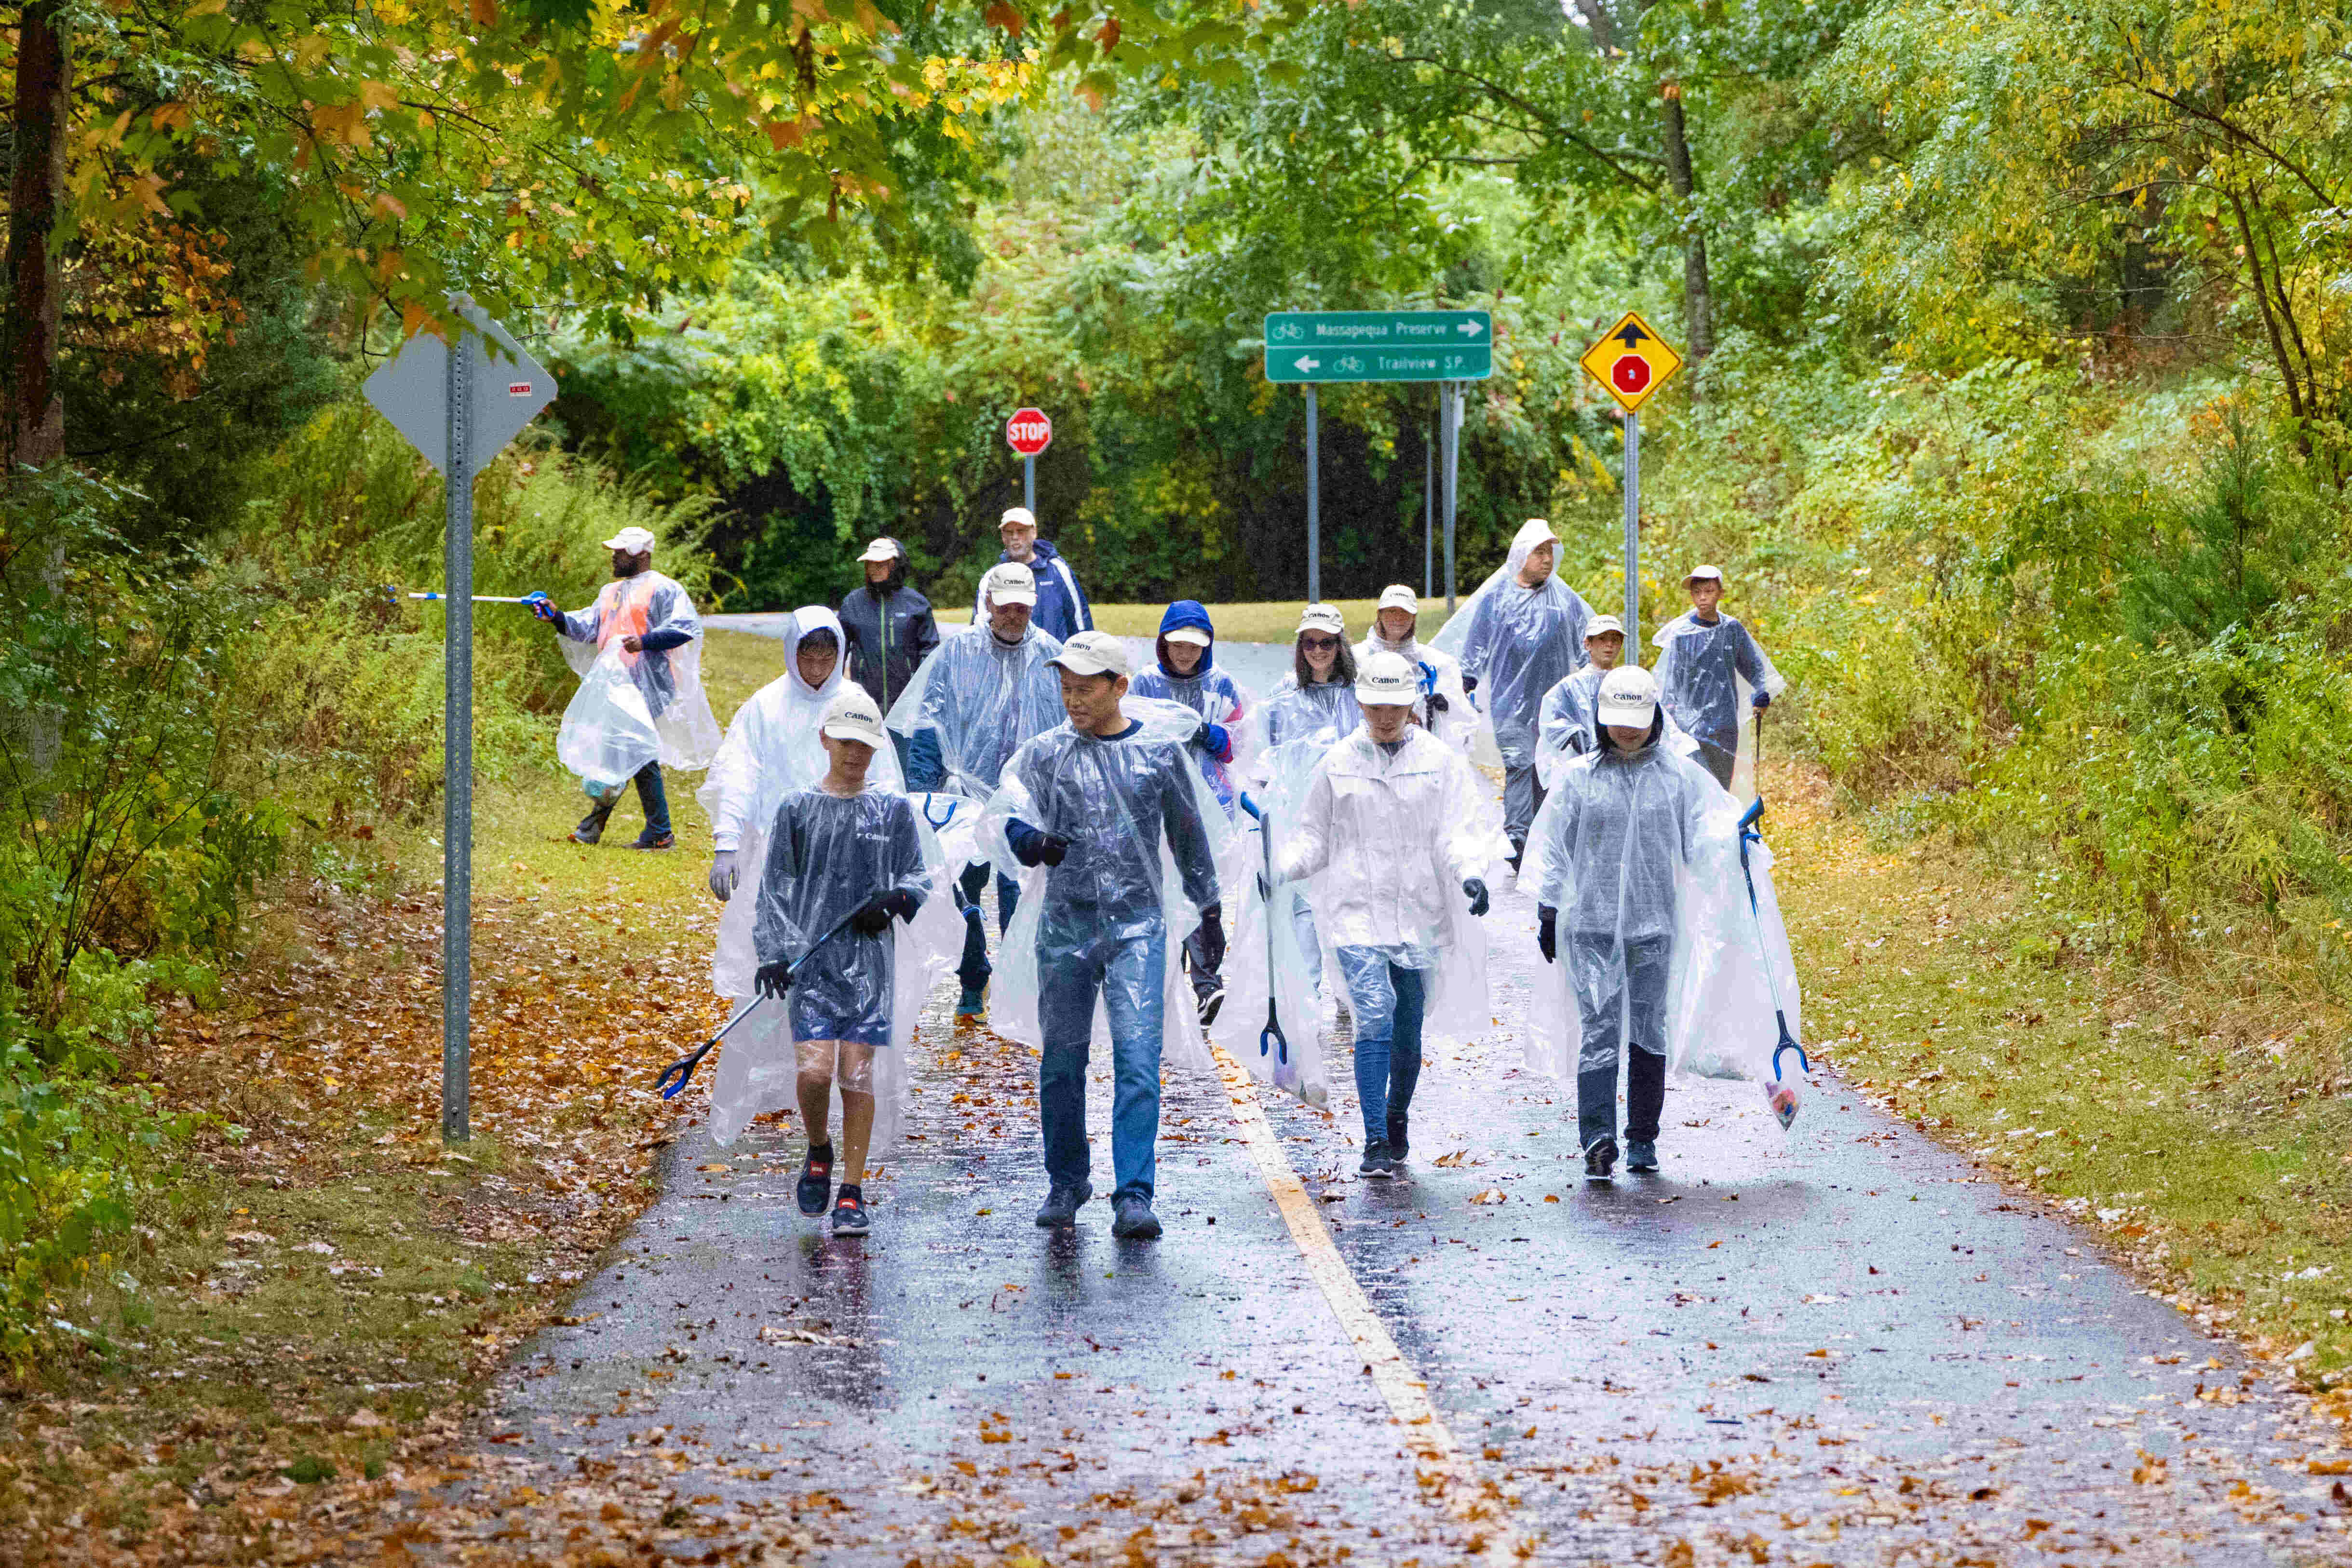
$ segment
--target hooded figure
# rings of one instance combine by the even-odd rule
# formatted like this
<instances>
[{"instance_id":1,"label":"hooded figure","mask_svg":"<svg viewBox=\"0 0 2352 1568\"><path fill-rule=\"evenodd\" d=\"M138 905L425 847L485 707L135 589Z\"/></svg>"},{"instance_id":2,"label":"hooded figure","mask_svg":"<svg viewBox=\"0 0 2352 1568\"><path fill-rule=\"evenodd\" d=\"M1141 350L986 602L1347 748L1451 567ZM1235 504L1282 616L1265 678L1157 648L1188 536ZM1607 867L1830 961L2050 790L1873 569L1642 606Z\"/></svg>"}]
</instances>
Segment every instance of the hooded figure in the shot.
<instances>
[{"instance_id":1,"label":"hooded figure","mask_svg":"<svg viewBox=\"0 0 2352 1568\"><path fill-rule=\"evenodd\" d=\"M1559 773L1528 846L1538 905L1538 945L1551 968L1540 981L1528 1065L1575 1082L1588 1176L1606 1180L1617 1157L1616 1085L1619 1059L1625 1059L1627 1166L1636 1172L1654 1170L1665 1076L1670 1065L1712 1077L1746 1077L1772 1089L1776 1005L1784 1001L1790 1030L1801 1030L1794 970L1769 873L1769 855L1758 853L1755 909L1749 909L1738 860L1738 807L1701 765L1662 743L1667 722L1650 672L1633 667L1610 672L1596 703L1605 738L1599 749L1572 759Z\"/></svg>"},{"instance_id":2,"label":"hooded figure","mask_svg":"<svg viewBox=\"0 0 2352 1568\"><path fill-rule=\"evenodd\" d=\"M818 732L826 706L846 685L840 625L831 609L811 605L795 612L788 630L786 671L740 707L697 797L710 820L714 851L709 879L712 893L725 902L713 962L713 989L720 995L744 999L754 995L753 900L734 896L746 879L756 884L766 858L768 831L779 805L788 795L814 786L827 772L827 758ZM903 794L906 786L894 752L886 747L869 766L870 784L894 794Z\"/></svg>"},{"instance_id":3,"label":"hooded figure","mask_svg":"<svg viewBox=\"0 0 2352 1568\"><path fill-rule=\"evenodd\" d=\"M1200 715L1203 721L1191 742L1197 766L1230 821L1237 799L1236 770L1246 766L1241 752L1244 720L1253 710L1238 683L1214 665L1214 628L1204 607L1195 600L1171 603L1163 616L1155 647L1157 663L1135 677L1129 690L1137 698L1180 702ZM1186 938L1184 960L1203 1027L1215 1023L1226 989L1217 966L1209 963L1202 933L1197 931ZM1220 868L1228 881L1239 870L1238 863Z\"/></svg>"},{"instance_id":4,"label":"hooded figure","mask_svg":"<svg viewBox=\"0 0 2352 1568\"><path fill-rule=\"evenodd\" d=\"M1418 598L1407 584L1391 584L1381 595L1368 636L1355 647L1354 657L1360 668L1377 652L1391 652L1404 658L1416 672L1421 690L1414 705L1414 721L1466 754L1476 733L1476 714L1463 686L1461 664L1454 655L1417 640Z\"/></svg>"},{"instance_id":5,"label":"hooded figure","mask_svg":"<svg viewBox=\"0 0 2352 1568\"><path fill-rule=\"evenodd\" d=\"M1516 857L1522 849L1544 794L1536 768L1541 703L1547 691L1585 661L1584 629L1594 614L1583 599L1558 577L1558 540L1545 520L1529 519L1515 535L1506 564L1490 577L1433 639L1437 647L1459 656L1464 675L1490 721L1506 775L1505 826Z\"/></svg>"},{"instance_id":6,"label":"hooded figure","mask_svg":"<svg viewBox=\"0 0 2352 1568\"><path fill-rule=\"evenodd\" d=\"M577 842L594 845L628 781L635 780L647 824L634 847L666 850L674 844L660 766L696 771L707 766L721 738L699 677L700 620L682 585L650 568L656 539L648 530L633 526L603 543L613 552L614 576L585 611L562 612L541 595L532 612L555 626L563 653L582 681L564 714L558 740L558 759L583 780L593 806L571 837Z\"/></svg>"},{"instance_id":7,"label":"hooded figure","mask_svg":"<svg viewBox=\"0 0 2352 1568\"><path fill-rule=\"evenodd\" d=\"M916 670L938 647L940 639L929 599L907 584L907 556L898 542L885 535L872 540L859 558L867 581L844 599L839 611L850 677L864 688L885 714L911 682ZM904 737L895 742L904 763Z\"/></svg>"},{"instance_id":8,"label":"hooded figure","mask_svg":"<svg viewBox=\"0 0 2352 1568\"><path fill-rule=\"evenodd\" d=\"M1753 797L1754 715L1784 689L1786 683L1746 626L1737 618L1716 611L1723 584L1719 568L1702 565L1685 578L1685 588L1706 603L1659 628L1653 640L1661 650L1654 669L1669 716L1698 742L1700 761L1737 799Z\"/></svg>"},{"instance_id":9,"label":"hooded figure","mask_svg":"<svg viewBox=\"0 0 2352 1568\"><path fill-rule=\"evenodd\" d=\"M1144 1239L1160 1233L1152 1211L1163 1047L1187 1065L1214 1070L1192 1009L1181 1005L1182 981L1174 950L1183 933L1206 927L1223 947L1217 865L1230 829L1188 752L1201 721L1189 708L1128 696L1128 653L1116 637L1080 632L1058 658L1072 720L1024 744L1004 769L1003 785L982 812L983 840L1024 867L1019 915L1002 949L1004 969L993 1027L1040 1050L1039 1101L1049 1193L1036 1217L1040 1226L1068 1226L1092 1193L1084 1103L1091 1044L1107 1033L1113 1060L1114 1235Z\"/></svg>"},{"instance_id":10,"label":"hooded figure","mask_svg":"<svg viewBox=\"0 0 2352 1568\"><path fill-rule=\"evenodd\" d=\"M1040 595L1027 567L1009 563L992 568L982 579L982 616L976 624L944 639L888 712L887 729L910 740L908 771L915 789L945 791L982 803L995 794L1005 762L1027 741L1064 721L1059 680L1051 661L1062 652L1062 643L1029 619ZM985 863L963 868L961 884L970 925L959 973L963 986L957 1011L960 1017L977 1017L992 972L977 904L989 879ZM1012 926L1021 892L1008 863L998 866L996 879L1000 936Z\"/></svg>"}]
</instances>

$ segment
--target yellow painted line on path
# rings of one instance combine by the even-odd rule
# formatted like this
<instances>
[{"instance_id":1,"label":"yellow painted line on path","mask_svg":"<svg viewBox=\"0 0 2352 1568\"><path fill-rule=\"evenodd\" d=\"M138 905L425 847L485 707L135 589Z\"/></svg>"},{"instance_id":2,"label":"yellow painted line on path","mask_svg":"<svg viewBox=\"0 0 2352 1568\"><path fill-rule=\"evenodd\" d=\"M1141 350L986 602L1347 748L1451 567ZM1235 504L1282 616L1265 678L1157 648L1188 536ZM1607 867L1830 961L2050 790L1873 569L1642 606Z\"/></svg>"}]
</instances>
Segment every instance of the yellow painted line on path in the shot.
<instances>
[{"instance_id":1,"label":"yellow painted line on path","mask_svg":"<svg viewBox=\"0 0 2352 1568\"><path fill-rule=\"evenodd\" d=\"M1534 1542L1523 1540L1504 1516L1511 1501L1496 1485L1479 1481L1430 1395L1427 1383L1403 1356L1337 1248L1317 1203L1289 1163L1257 1097L1255 1082L1244 1068L1222 1047L1213 1047L1241 1133L1310 1274L1427 1472L1442 1478L1444 1503L1471 1532L1467 1545L1472 1557L1492 1563L1512 1563L1533 1555Z\"/></svg>"}]
</instances>

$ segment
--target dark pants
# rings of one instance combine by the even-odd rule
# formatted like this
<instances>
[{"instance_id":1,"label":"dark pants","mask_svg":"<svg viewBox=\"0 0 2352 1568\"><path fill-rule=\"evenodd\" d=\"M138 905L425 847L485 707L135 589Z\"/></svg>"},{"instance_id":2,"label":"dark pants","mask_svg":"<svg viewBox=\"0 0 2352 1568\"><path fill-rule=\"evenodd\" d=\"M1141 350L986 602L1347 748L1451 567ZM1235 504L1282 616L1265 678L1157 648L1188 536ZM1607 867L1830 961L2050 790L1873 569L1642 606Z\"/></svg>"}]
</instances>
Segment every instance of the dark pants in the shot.
<instances>
[{"instance_id":1,"label":"dark pants","mask_svg":"<svg viewBox=\"0 0 2352 1568\"><path fill-rule=\"evenodd\" d=\"M1627 1114L1623 1133L1632 1142L1655 1142L1663 1108L1666 1058L1666 997L1672 941L1664 937L1620 944L1612 935L1574 935L1568 953L1572 988L1579 1010L1581 1038L1578 1064L1579 1142L1588 1149L1598 1139L1615 1136L1619 1058L1625 1058Z\"/></svg>"},{"instance_id":2,"label":"dark pants","mask_svg":"<svg viewBox=\"0 0 2352 1568\"><path fill-rule=\"evenodd\" d=\"M1148 1202L1154 1194L1167 955L1164 931L1156 929L1125 941L1090 932L1065 942L1041 932L1039 943L1040 1026L1044 1044L1038 1075L1045 1170L1053 1188L1076 1187L1087 1182L1091 1163L1086 1129L1086 1084L1097 994L1108 1016L1113 1053L1112 1155L1117 1184L1113 1196L1139 1195Z\"/></svg>"},{"instance_id":3,"label":"dark pants","mask_svg":"<svg viewBox=\"0 0 2352 1568\"><path fill-rule=\"evenodd\" d=\"M987 954L983 922L976 913L967 917L967 928L961 958L957 972L960 982L966 990L978 991L987 984L993 970ZM998 874L996 881L1000 939L1013 921L1019 900L1019 885L1013 879ZM966 906L977 910L992 868L984 864L970 866L959 880Z\"/></svg>"},{"instance_id":4,"label":"dark pants","mask_svg":"<svg viewBox=\"0 0 2352 1568\"><path fill-rule=\"evenodd\" d=\"M1506 833L1516 852L1524 846L1531 826L1548 794L1539 783L1536 767L1531 763L1524 767L1506 767L1504 801Z\"/></svg>"},{"instance_id":5,"label":"dark pants","mask_svg":"<svg viewBox=\"0 0 2352 1568\"><path fill-rule=\"evenodd\" d=\"M1698 740L1696 758L1726 790L1731 787L1737 759L1736 750L1723 748L1705 740Z\"/></svg>"},{"instance_id":6,"label":"dark pants","mask_svg":"<svg viewBox=\"0 0 2352 1568\"><path fill-rule=\"evenodd\" d=\"M1207 964L1205 958L1205 945L1201 931L1197 929L1184 939L1183 947L1190 981L1197 999L1204 999L1221 990L1223 983L1217 969Z\"/></svg>"},{"instance_id":7,"label":"dark pants","mask_svg":"<svg viewBox=\"0 0 2352 1568\"><path fill-rule=\"evenodd\" d=\"M634 776L648 834L656 837L669 836L672 831L662 772L657 761L646 763ZM620 797L617 792L611 799L593 805L577 827L580 833L601 835Z\"/></svg>"}]
</instances>

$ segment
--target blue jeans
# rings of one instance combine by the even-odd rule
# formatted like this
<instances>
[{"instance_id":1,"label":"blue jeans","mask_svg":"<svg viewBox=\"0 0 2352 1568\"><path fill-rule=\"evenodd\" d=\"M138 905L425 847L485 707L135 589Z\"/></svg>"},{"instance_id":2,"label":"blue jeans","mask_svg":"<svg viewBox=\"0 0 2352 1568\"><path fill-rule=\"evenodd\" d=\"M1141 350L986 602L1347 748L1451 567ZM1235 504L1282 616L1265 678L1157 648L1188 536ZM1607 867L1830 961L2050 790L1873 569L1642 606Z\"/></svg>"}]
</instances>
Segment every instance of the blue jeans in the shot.
<instances>
[{"instance_id":1,"label":"blue jeans","mask_svg":"<svg viewBox=\"0 0 2352 1568\"><path fill-rule=\"evenodd\" d=\"M647 762L634 776L648 834L656 837L668 836L672 831L663 776L659 763ZM610 801L595 804L579 826L583 833L593 827L599 835L619 799L617 792Z\"/></svg>"},{"instance_id":2,"label":"blue jeans","mask_svg":"<svg viewBox=\"0 0 2352 1568\"><path fill-rule=\"evenodd\" d=\"M1428 973L1391 963L1392 950L1350 945L1337 949L1355 1023L1354 1069L1367 1144L1388 1141L1388 1117L1407 1111L1423 1062L1423 1031Z\"/></svg>"},{"instance_id":3,"label":"blue jeans","mask_svg":"<svg viewBox=\"0 0 2352 1568\"><path fill-rule=\"evenodd\" d=\"M962 987L976 992L988 984L993 970L987 954L983 921L976 917L968 917L963 950L957 973ZM1013 879L1001 874L996 877L1000 939L1013 921L1019 900L1019 885ZM969 867L959 880L966 906L977 909L988 880L990 868L984 864Z\"/></svg>"},{"instance_id":4,"label":"blue jeans","mask_svg":"<svg viewBox=\"0 0 2352 1568\"><path fill-rule=\"evenodd\" d=\"M1139 1195L1148 1202L1154 1194L1167 955L1164 931L1126 939L1087 934L1085 922L1074 921L1072 931L1041 937L1038 949L1040 1025L1044 1042L1038 1085L1045 1169L1054 1188L1076 1187L1088 1180L1090 1166L1086 1124L1086 1087L1094 1014L1098 993L1107 1011L1112 1038L1114 1085L1111 1135L1116 1187L1113 1196Z\"/></svg>"}]
</instances>

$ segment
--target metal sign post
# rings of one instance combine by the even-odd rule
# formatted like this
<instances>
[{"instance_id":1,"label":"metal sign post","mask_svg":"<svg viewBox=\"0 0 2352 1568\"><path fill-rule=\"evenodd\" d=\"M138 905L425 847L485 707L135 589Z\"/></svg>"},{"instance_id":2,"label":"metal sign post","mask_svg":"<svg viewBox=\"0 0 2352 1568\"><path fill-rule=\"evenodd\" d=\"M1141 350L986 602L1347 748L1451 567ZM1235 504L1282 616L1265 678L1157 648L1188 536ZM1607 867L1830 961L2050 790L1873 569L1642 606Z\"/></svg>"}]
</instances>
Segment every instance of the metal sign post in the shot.
<instances>
[{"instance_id":1,"label":"metal sign post","mask_svg":"<svg viewBox=\"0 0 2352 1568\"><path fill-rule=\"evenodd\" d=\"M1628 411L1624 418L1624 468L1623 504L1624 562L1623 621L1629 646L1633 649L1635 662L1639 662L1640 637L1639 605L1639 448L1640 423L1637 410Z\"/></svg>"},{"instance_id":2,"label":"metal sign post","mask_svg":"<svg viewBox=\"0 0 2352 1568\"><path fill-rule=\"evenodd\" d=\"M1316 386L1311 384L1306 385L1307 547L1307 598L1309 603L1320 603L1319 574L1319 483L1318 462L1318 406Z\"/></svg>"},{"instance_id":3,"label":"metal sign post","mask_svg":"<svg viewBox=\"0 0 2352 1568\"><path fill-rule=\"evenodd\" d=\"M1629 649L1638 654L1640 644L1639 601L1639 409L1684 363L1638 312L1628 312L1581 355L1580 363L1601 383L1623 410L1624 594L1623 616Z\"/></svg>"},{"instance_id":4,"label":"metal sign post","mask_svg":"<svg viewBox=\"0 0 2352 1568\"><path fill-rule=\"evenodd\" d=\"M1458 489L1458 459L1463 402L1461 384L1452 384L1442 389L1444 413L1443 462L1444 558L1448 615L1456 608L1457 590L1455 549Z\"/></svg>"},{"instance_id":5,"label":"metal sign post","mask_svg":"<svg viewBox=\"0 0 2352 1568\"><path fill-rule=\"evenodd\" d=\"M1024 458L1024 505L1034 517L1035 511L1035 458L1031 456Z\"/></svg>"},{"instance_id":6,"label":"metal sign post","mask_svg":"<svg viewBox=\"0 0 2352 1568\"><path fill-rule=\"evenodd\" d=\"M1435 430L1433 426L1430 439L1424 445L1424 575L1423 598L1433 596L1434 505L1433 482L1434 468Z\"/></svg>"},{"instance_id":7,"label":"metal sign post","mask_svg":"<svg viewBox=\"0 0 2352 1568\"><path fill-rule=\"evenodd\" d=\"M461 295L451 300L453 310L466 323L454 346L437 335L419 332L364 384L363 395L445 477L445 763L442 1132L446 1142L469 1139L470 1006L472 542L474 477L556 395L555 379L526 353L507 331Z\"/></svg>"}]
</instances>

